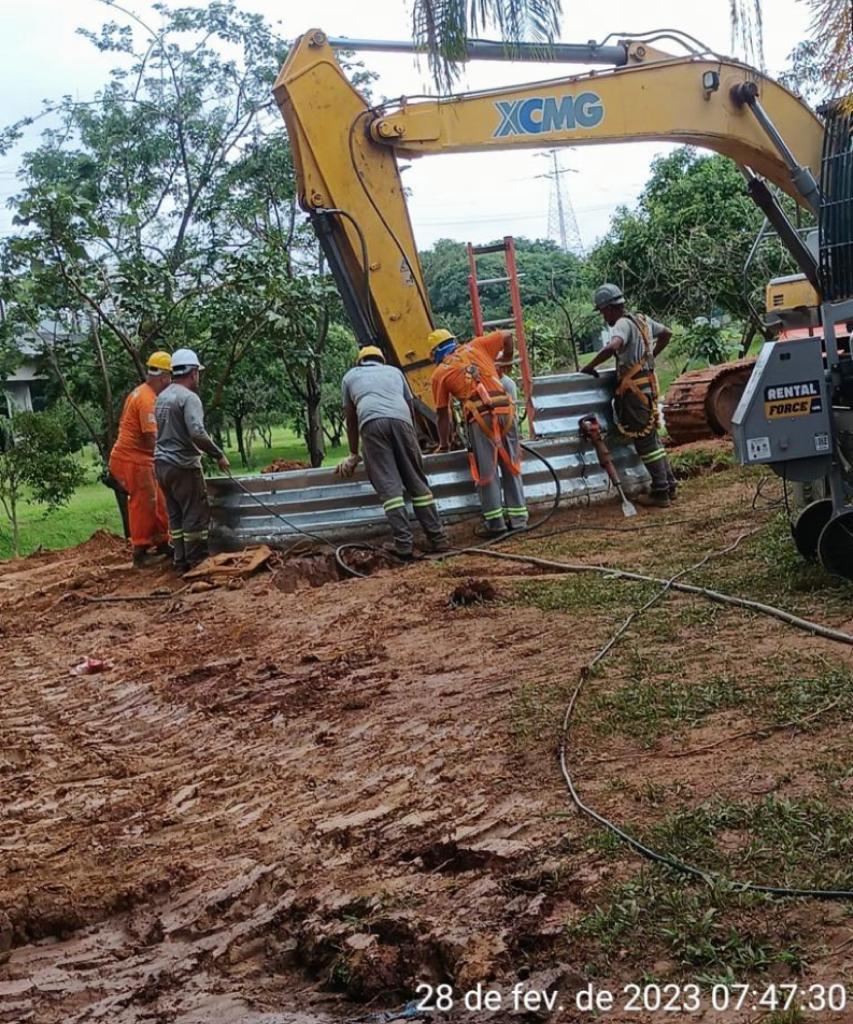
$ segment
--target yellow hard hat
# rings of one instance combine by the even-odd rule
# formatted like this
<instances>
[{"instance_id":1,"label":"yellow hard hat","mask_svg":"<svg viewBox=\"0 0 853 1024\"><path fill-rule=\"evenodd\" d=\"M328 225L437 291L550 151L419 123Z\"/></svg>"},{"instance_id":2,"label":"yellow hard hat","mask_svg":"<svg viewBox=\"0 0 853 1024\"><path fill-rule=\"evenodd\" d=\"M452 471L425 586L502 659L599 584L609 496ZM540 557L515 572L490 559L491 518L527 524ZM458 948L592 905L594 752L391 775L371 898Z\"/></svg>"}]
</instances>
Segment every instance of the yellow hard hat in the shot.
<instances>
[{"instance_id":1,"label":"yellow hard hat","mask_svg":"<svg viewBox=\"0 0 853 1024\"><path fill-rule=\"evenodd\" d=\"M456 335L444 328L439 328L432 331L427 337L427 343L431 350L443 342L454 339Z\"/></svg>"},{"instance_id":2,"label":"yellow hard hat","mask_svg":"<svg viewBox=\"0 0 853 1024\"><path fill-rule=\"evenodd\" d=\"M369 345L361 348L358 352L356 361L361 362L363 358L374 357L381 359L385 363L385 357L383 351L377 346L373 345Z\"/></svg>"},{"instance_id":3,"label":"yellow hard hat","mask_svg":"<svg viewBox=\"0 0 853 1024\"><path fill-rule=\"evenodd\" d=\"M171 372L172 367L172 363L170 354L164 351L156 351L148 359L146 364L149 369L160 371Z\"/></svg>"}]
</instances>

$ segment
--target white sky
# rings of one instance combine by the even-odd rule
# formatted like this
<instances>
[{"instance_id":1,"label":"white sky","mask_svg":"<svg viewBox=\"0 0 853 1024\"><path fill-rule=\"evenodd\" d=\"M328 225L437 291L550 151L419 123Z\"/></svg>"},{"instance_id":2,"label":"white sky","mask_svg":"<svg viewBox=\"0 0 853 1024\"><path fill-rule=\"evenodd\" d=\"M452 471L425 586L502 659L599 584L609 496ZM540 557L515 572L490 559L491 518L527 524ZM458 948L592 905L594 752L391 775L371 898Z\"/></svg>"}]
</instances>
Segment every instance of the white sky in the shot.
<instances>
[{"instance_id":1,"label":"white sky","mask_svg":"<svg viewBox=\"0 0 853 1024\"><path fill-rule=\"evenodd\" d=\"M548 168L545 160L533 150L485 155L452 155L416 160L403 177L412 194L410 207L418 245L425 249L441 236L480 243L507 234L545 237L547 230L549 181L535 178ZM101 55L74 30L79 26L95 29L111 16L122 17L95 0L1 0L0 5L0 122L6 124L40 109L42 98L52 99L67 94L87 100L104 81L116 55ZM730 53L729 0L595 0L563 0L563 41L576 42L599 39L611 32L641 32L666 27L678 28L699 38L716 52ZM590 146L564 150L561 164L579 172L564 175L583 241L587 247L606 231L616 205L633 203L647 178L651 158L671 147L646 143L627 146ZM314 26L332 35L356 38L409 39L409 5L401 0L314 0L309 4L285 0L239 0L247 10L263 13L289 39ZM807 35L808 12L799 0L764 0L765 57L771 75L784 69L788 52ZM380 75L373 95L393 97L430 91L425 65L420 69L410 55L364 53L361 59ZM471 64L460 88L485 88L559 76L561 66L480 62ZM19 152L0 159L0 203L13 193ZM142 15L149 9L149 0L127 0L127 5ZM11 229L9 212L0 210L0 233ZM566 67L566 74L577 74L582 68Z\"/></svg>"}]
</instances>

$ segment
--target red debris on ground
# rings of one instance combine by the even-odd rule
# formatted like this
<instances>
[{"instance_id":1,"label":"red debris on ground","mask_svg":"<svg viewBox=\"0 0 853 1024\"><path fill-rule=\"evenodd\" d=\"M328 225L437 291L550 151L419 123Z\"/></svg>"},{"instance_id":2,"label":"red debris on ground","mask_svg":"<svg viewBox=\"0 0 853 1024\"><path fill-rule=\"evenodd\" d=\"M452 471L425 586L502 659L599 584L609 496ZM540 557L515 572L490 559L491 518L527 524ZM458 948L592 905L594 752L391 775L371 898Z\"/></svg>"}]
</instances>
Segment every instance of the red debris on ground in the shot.
<instances>
[{"instance_id":1,"label":"red debris on ground","mask_svg":"<svg viewBox=\"0 0 853 1024\"><path fill-rule=\"evenodd\" d=\"M300 470L311 468L311 464L307 462L296 460L289 460L281 458L275 460L260 470L261 474L267 474Z\"/></svg>"}]
</instances>

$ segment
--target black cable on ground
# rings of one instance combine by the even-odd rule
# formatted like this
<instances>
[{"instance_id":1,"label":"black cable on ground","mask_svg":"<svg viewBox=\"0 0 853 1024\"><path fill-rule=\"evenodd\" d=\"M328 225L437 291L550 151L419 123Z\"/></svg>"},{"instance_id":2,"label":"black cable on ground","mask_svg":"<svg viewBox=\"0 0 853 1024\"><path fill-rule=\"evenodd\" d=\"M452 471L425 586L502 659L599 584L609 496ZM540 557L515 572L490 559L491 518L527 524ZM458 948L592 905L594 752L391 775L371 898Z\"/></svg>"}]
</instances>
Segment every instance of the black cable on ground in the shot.
<instances>
[{"instance_id":1,"label":"black cable on ground","mask_svg":"<svg viewBox=\"0 0 853 1024\"><path fill-rule=\"evenodd\" d=\"M581 565L491 550L495 544L538 529L550 520L560 505L561 487L556 471L547 459L528 445L521 443L521 447L545 465L555 483L555 495L551 507L541 520L528 528L504 534L482 545L451 551L451 555L469 553L573 572L596 572L614 579L657 583L661 588L639 608L632 611L616 632L582 671L564 714L559 750L560 767L570 796L582 812L621 839L644 858L711 885L722 880L720 876L651 849L583 801L575 785L568 765L567 748L571 725L579 696L594 666L602 661L635 620L670 591L676 590L773 617L814 635L853 646L853 636L801 618L776 607L693 585L677 582L680 578L700 568L712 558L733 551L747 534L741 534L734 543L716 553L710 552L697 562L666 580L613 567ZM737 890L790 898L853 899L853 891L799 888L736 882L731 883ZM351 543L335 547L326 539L301 528L270 508L229 472L228 476L261 506L292 529L333 549L337 564L352 576L365 577L342 559L341 552L349 548L381 550L374 545Z\"/></svg>"},{"instance_id":2,"label":"black cable on ground","mask_svg":"<svg viewBox=\"0 0 853 1024\"><path fill-rule=\"evenodd\" d=\"M246 486L227 469L226 475L237 487L251 498L268 513L278 519L292 530L328 547L335 553L336 561L350 575L363 578L364 574L357 572L338 559L336 546L326 538L300 527L272 508Z\"/></svg>"},{"instance_id":3,"label":"black cable on ground","mask_svg":"<svg viewBox=\"0 0 853 1024\"><path fill-rule=\"evenodd\" d=\"M520 442L520 447L525 451L543 463L551 476L555 490L551 506L541 520L529 526L501 534L474 548L452 549L440 557L453 557L464 552L486 548L509 539L518 539L544 526L551 518L559 506L562 495L561 483L556 471L547 458L524 442ZM352 549L376 551L396 558L393 552L378 547L369 543L350 542L338 546L335 550L336 563L352 575L366 579L366 574L359 572L348 565L343 557L343 552Z\"/></svg>"},{"instance_id":4,"label":"black cable on ground","mask_svg":"<svg viewBox=\"0 0 853 1024\"><path fill-rule=\"evenodd\" d=\"M562 496L562 487L557 473L553 466L547 458L528 444L520 441L520 447L543 464L551 476L554 486L554 493L550 507L544 516L536 522L528 526L508 532L487 541L482 547L486 547L510 539L517 539L542 528L555 514L560 504Z\"/></svg>"},{"instance_id":5,"label":"black cable on ground","mask_svg":"<svg viewBox=\"0 0 853 1024\"><path fill-rule=\"evenodd\" d=\"M359 239L362 257L362 271L364 294L364 312L374 337L378 340L380 335L374 316L371 299L369 273L369 260L366 239L362 228L354 216L342 208L335 207L333 208L317 208L316 213L321 214L334 214L348 219L356 232Z\"/></svg>"},{"instance_id":6,"label":"black cable on ground","mask_svg":"<svg viewBox=\"0 0 853 1024\"><path fill-rule=\"evenodd\" d=\"M604 574L614 578L657 583L661 588L639 608L635 609L583 670L565 711L559 747L560 768L571 798L582 812L621 839L644 858L711 885L722 880L721 876L681 861L674 857L651 849L583 801L574 783L568 763L567 749L570 730L577 701L593 667L602 661L635 620L669 591L677 590L694 594L716 602L741 607L777 618L805 631L844 644L853 645L853 636L798 617L777 608L692 585L677 582L680 578L704 565L710 558L727 553L735 548L746 535L742 534L733 544L719 552L707 554L699 561L666 580L626 571L598 566L585 566L489 550L470 549L472 553L558 569L568 572L590 571ZM853 899L853 891L799 888L735 882L731 883L738 890L791 898Z\"/></svg>"}]
</instances>

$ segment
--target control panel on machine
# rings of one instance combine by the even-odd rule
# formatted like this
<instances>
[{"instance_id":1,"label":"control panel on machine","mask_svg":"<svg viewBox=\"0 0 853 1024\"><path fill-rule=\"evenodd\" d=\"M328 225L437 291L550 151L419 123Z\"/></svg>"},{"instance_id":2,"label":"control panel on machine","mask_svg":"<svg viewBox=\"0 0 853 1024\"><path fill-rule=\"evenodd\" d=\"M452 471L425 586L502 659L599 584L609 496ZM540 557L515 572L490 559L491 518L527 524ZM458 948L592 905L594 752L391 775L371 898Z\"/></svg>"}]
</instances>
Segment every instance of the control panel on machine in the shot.
<instances>
[{"instance_id":1,"label":"control panel on machine","mask_svg":"<svg viewBox=\"0 0 853 1024\"><path fill-rule=\"evenodd\" d=\"M764 345L732 420L733 434L738 459L744 464L770 464L777 472L791 480L811 480L827 473L831 458L832 438L830 420L832 410L826 382L821 338L804 338L781 343L769 342Z\"/></svg>"}]
</instances>

